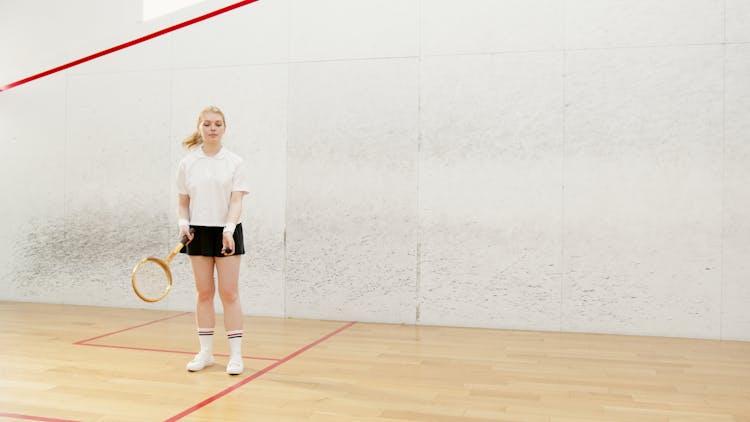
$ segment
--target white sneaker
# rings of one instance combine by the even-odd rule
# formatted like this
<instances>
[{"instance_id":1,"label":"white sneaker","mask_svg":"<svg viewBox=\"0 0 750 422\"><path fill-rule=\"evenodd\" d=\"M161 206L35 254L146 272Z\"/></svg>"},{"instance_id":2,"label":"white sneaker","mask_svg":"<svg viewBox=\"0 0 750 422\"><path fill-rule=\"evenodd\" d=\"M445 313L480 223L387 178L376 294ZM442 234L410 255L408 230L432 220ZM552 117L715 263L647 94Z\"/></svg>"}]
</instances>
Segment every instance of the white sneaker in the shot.
<instances>
[{"instance_id":1,"label":"white sneaker","mask_svg":"<svg viewBox=\"0 0 750 422\"><path fill-rule=\"evenodd\" d=\"M214 365L214 360L213 355L206 353L201 352L196 355L193 360L192 360L186 365L186 369L192 372L201 370L208 366Z\"/></svg>"},{"instance_id":2,"label":"white sneaker","mask_svg":"<svg viewBox=\"0 0 750 422\"><path fill-rule=\"evenodd\" d=\"M226 372L231 375L237 375L241 374L244 370L244 365L241 357L230 357L229 363L228 363L226 368Z\"/></svg>"}]
</instances>

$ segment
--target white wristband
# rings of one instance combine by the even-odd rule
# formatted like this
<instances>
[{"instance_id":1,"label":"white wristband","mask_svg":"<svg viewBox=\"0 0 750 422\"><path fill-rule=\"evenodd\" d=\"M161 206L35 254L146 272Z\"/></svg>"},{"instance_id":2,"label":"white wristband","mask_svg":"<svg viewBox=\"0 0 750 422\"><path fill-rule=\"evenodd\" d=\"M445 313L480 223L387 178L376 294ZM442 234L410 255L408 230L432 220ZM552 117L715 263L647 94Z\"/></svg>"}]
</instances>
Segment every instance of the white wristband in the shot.
<instances>
[{"instance_id":1,"label":"white wristband","mask_svg":"<svg viewBox=\"0 0 750 422\"><path fill-rule=\"evenodd\" d=\"M183 227L189 227L189 221L186 219L179 219L178 222L178 226Z\"/></svg>"},{"instance_id":2,"label":"white wristband","mask_svg":"<svg viewBox=\"0 0 750 422\"><path fill-rule=\"evenodd\" d=\"M226 223L226 224L223 231L225 233L229 233L234 234L235 229L236 225L232 223Z\"/></svg>"}]
</instances>

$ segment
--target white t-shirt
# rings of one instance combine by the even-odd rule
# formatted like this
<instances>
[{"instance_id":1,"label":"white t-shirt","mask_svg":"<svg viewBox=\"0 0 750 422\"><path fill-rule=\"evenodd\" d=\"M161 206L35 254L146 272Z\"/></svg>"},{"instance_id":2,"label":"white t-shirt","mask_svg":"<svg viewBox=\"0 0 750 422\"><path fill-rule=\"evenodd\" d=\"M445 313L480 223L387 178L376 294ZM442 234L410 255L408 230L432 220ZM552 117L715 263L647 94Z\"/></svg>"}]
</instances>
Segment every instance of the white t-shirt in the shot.
<instances>
[{"instance_id":1,"label":"white t-shirt","mask_svg":"<svg viewBox=\"0 0 750 422\"><path fill-rule=\"evenodd\" d=\"M225 225L232 191L249 192L243 161L241 157L223 147L215 156L207 156L200 147L189 152L179 163L176 180L178 194L188 195L190 199L190 225L219 227Z\"/></svg>"}]
</instances>

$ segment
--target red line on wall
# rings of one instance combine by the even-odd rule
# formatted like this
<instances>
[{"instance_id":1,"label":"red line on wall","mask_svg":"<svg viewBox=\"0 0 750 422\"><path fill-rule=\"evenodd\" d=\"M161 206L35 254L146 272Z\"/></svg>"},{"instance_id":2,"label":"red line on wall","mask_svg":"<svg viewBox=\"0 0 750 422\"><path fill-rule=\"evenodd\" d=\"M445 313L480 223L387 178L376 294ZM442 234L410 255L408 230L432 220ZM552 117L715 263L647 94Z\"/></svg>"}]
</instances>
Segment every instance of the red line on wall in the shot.
<instances>
[{"instance_id":1,"label":"red line on wall","mask_svg":"<svg viewBox=\"0 0 750 422\"><path fill-rule=\"evenodd\" d=\"M238 8L259 1L257 0L244 0L189 20L169 27L139 38L93 54L68 63L25 78L0 87L0 92L22 85L35 80L61 71L69 68L115 52L141 43L160 36L188 26L216 16Z\"/></svg>"},{"instance_id":2,"label":"red line on wall","mask_svg":"<svg viewBox=\"0 0 750 422\"><path fill-rule=\"evenodd\" d=\"M334 336L355 324L355 322L350 322L345 325L309 344L299 349L278 361L254 373L246 378L235 384L204 400L190 408L180 413L165 420L165 422L169 422L176 421L204 407L214 401L228 394L237 389L258 378L264 374L296 357L302 353L319 344Z\"/></svg>"},{"instance_id":3,"label":"red line on wall","mask_svg":"<svg viewBox=\"0 0 750 422\"><path fill-rule=\"evenodd\" d=\"M0 417L4 417L23 420L27 420L47 422L77 422L72 420L51 418L42 417L27 415L12 413L8 413L0 412Z\"/></svg>"}]
</instances>

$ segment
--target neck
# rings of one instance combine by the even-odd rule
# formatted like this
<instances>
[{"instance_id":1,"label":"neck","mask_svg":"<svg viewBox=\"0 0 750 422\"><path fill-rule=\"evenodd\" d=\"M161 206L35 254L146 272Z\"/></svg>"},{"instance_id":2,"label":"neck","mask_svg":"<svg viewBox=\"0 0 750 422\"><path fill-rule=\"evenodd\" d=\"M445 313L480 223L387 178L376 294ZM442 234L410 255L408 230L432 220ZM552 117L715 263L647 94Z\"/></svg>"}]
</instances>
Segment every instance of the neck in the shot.
<instances>
[{"instance_id":1,"label":"neck","mask_svg":"<svg viewBox=\"0 0 750 422\"><path fill-rule=\"evenodd\" d=\"M201 147L205 155L209 156L213 156L217 154L221 149L223 144L219 143L214 143L210 144L204 142Z\"/></svg>"}]
</instances>

